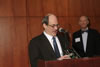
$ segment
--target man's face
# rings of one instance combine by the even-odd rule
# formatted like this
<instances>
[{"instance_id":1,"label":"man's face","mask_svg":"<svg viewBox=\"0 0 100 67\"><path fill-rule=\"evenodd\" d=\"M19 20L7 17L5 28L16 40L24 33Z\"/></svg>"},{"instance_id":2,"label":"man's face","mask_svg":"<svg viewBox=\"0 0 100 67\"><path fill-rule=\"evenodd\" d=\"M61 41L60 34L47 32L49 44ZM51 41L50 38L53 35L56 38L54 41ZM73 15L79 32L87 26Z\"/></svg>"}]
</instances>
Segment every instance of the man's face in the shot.
<instances>
[{"instance_id":1,"label":"man's face","mask_svg":"<svg viewBox=\"0 0 100 67\"><path fill-rule=\"evenodd\" d=\"M80 27L83 29L87 28L87 26L89 23L89 22L86 16L81 16L79 22Z\"/></svg>"},{"instance_id":2,"label":"man's face","mask_svg":"<svg viewBox=\"0 0 100 67\"><path fill-rule=\"evenodd\" d=\"M45 24L43 25L46 33L52 36L56 36L59 26L56 16L52 15L51 15L47 18L49 18L48 23L48 25Z\"/></svg>"}]
</instances>

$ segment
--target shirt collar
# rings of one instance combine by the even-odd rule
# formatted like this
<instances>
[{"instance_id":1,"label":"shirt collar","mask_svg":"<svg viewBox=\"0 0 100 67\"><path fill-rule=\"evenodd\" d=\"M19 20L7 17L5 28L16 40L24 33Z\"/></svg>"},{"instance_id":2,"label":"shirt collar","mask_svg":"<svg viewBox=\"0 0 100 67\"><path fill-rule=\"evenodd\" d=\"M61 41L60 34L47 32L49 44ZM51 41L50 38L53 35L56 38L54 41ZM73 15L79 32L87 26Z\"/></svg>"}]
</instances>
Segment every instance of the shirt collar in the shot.
<instances>
[{"instance_id":1,"label":"shirt collar","mask_svg":"<svg viewBox=\"0 0 100 67\"><path fill-rule=\"evenodd\" d=\"M88 30L88 26L87 28L83 30L82 28L81 31L85 31Z\"/></svg>"},{"instance_id":2,"label":"shirt collar","mask_svg":"<svg viewBox=\"0 0 100 67\"><path fill-rule=\"evenodd\" d=\"M51 39L54 37L48 34L44 31L45 32L43 32L45 36L51 40Z\"/></svg>"}]
</instances>

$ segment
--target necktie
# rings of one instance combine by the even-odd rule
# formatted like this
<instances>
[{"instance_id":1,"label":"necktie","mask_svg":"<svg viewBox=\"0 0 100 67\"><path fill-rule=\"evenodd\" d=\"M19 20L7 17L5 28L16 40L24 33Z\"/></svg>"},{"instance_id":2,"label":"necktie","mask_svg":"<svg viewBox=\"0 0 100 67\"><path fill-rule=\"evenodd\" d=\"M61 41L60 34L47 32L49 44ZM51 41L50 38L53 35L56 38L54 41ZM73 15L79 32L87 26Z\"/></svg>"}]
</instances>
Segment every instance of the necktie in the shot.
<instances>
[{"instance_id":1,"label":"necktie","mask_svg":"<svg viewBox=\"0 0 100 67\"><path fill-rule=\"evenodd\" d=\"M58 59L60 56L59 49L58 48L55 37L53 37L53 44L56 56Z\"/></svg>"},{"instance_id":2,"label":"necktie","mask_svg":"<svg viewBox=\"0 0 100 67\"><path fill-rule=\"evenodd\" d=\"M88 30L84 30L86 31L81 31L82 33L87 32L88 34Z\"/></svg>"}]
</instances>

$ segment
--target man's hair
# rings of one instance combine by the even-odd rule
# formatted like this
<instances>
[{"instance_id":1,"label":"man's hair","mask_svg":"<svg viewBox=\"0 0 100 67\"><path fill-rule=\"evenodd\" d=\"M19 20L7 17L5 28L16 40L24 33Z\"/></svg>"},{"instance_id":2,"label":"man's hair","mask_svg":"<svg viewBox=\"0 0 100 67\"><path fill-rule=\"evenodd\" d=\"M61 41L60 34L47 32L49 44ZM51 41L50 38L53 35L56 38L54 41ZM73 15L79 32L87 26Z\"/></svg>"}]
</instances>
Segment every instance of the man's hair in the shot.
<instances>
[{"instance_id":1,"label":"man's hair","mask_svg":"<svg viewBox=\"0 0 100 67\"><path fill-rule=\"evenodd\" d=\"M89 21L90 23L90 20L88 16L83 16ZM82 17L81 15L80 17Z\"/></svg>"},{"instance_id":2,"label":"man's hair","mask_svg":"<svg viewBox=\"0 0 100 67\"><path fill-rule=\"evenodd\" d=\"M55 15L50 13L45 16L44 17L42 21L42 24L44 24L48 25L49 21L49 16L53 15Z\"/></svg>"},{"instance_id":3,"label":"man's hair","mask_svg":"<svg viewBox=\"0 0 100 67\"><path fill-rule=\"evenodd\" d=\"M90 20L88 16L84 16L87 18L88 22L90 22Z\"/></svg>"},{"instance_id":4,"label":"man's hair","mask_svg":"<svg viewBox=\"0 0 100 67\"><path fill-rule=\"evenodd\" d=\"M89 27L90 25L90 20L88 16L85 16L87 19L89 23L87 26Z\"/></svg>"},{"instance_id":5,"label":"man's hair","mask_svg":"<svg viewBox=\"0 0 100 67\"><path fill-rule=\"evenodd\" d=\"M42 24L44 24L48 25L49 16L45 16L42 21Z\"/></svg>"}]
</instances>

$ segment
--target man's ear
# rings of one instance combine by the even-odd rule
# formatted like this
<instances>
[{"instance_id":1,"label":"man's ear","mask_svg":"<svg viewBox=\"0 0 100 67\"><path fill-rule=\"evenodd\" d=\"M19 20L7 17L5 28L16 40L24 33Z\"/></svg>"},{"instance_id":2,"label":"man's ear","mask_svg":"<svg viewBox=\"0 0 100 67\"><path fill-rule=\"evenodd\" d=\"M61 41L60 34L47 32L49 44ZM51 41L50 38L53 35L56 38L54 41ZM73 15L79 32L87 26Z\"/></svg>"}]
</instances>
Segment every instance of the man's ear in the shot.
<instances>
[{"instance_id":1,"label":"man's ear","mask_svg":"<svg viewBox=\"0 0 100 67\"><path fill-rule=\"evenodd\" d=\"M47 26L46 24L43 24L43 25L44 30Z\"/></svg>"},{"instance_id":2,"label":"man's ear","mask_svg":"<svg viewBox=\"0 0 100 67\"><path fill-rule=\"evenodd\" d=\"M89 20L87 21L88 23L89 25Z\"/></svg>"}]
</instances>

